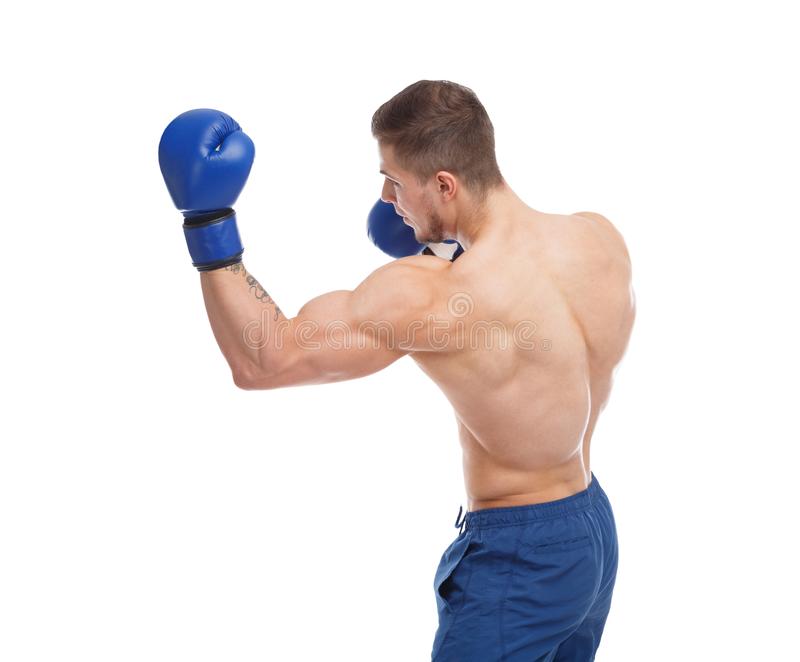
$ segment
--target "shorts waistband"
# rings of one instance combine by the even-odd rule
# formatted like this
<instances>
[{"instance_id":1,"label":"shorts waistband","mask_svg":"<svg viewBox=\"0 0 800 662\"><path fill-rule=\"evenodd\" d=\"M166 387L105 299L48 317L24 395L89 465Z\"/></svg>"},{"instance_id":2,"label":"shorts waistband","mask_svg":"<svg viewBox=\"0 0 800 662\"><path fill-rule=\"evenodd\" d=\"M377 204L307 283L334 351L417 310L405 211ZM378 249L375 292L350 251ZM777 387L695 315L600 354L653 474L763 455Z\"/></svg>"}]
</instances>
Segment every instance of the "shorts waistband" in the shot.
<instances>
[{"instance_id":1,"label":"shorts waistband","mask_svg":"<svg viewBox=\"0 0 800 662\"><path fill-rule=\"evenodd\" d=\"M548 519L587 509L604 493L595 475L591 472L591 479L587 488L571 496L549 502L527 505L483 509L475 511L469 511L461 518L461 507L456 522L456 528L476 529L521 524L534 521Z\"/></svg>"}]
</instances>

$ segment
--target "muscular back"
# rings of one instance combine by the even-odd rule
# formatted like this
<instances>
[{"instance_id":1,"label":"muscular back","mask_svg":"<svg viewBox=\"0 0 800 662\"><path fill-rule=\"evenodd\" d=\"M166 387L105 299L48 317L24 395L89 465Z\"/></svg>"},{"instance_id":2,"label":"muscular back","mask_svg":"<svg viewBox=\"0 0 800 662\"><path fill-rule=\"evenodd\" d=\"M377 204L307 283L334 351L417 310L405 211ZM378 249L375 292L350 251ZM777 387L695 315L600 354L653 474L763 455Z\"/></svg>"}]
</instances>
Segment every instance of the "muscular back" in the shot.
<instances>
[{"instance_id":1,"label":"muscular back","mask_svg":"<svg viewBox=\"0 0 800 662\"><path fill-rule=\"evenodd\" d=\"M453 265L426 256L414 260L436 260L437 275L445 279L450 293L443 332L451 337L444 351L415 351L410 354L425 373L439 385L455 409L463 453L465 480L471 509L550 501L585 489L590 477L589 449L594 426L610 394L614 371L627 346L635 314L629 257L621 236L604 217L587 212L573 215L544 214L531 210L527 216L509 221L499 233L479 238ZM461 342L455 339L462 329Z\"/></svg>"}]
</instances>

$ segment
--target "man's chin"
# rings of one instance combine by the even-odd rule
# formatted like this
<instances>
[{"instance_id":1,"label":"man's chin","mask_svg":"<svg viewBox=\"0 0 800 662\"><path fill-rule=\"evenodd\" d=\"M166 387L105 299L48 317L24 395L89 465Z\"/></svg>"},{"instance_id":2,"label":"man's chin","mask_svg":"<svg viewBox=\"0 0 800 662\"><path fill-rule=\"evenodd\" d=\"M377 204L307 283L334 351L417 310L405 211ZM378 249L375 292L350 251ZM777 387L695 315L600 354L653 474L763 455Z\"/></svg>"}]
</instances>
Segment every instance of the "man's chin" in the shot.
<instances>
[{"instance_id":1,"label":"man's chin","mask_svg":"<svg viewBox=\"0 0 800 662\"><path fill-rule=\"evenodd\" d=\"M415 233L415 237L418 243L427 245L434 244L442 244L445 240L441 238L436 238L431 235L420 237Z\"/></svg>"},{"instance_id":2,"label":"man's chin","mask_svg":"<svg viewBox=\"0 0 800 662\"><path fill-rule=\"evenodd\" d=\"M419 232L417 228L413 225L409 225L413 231L414 237L417 242L422 244L426 243L426 240L422 237L421 237Z\"/></svg>"},{"instance_id":3,"label":"man's chin","mask_svg":"<svg viewBox=\"0 0 800 662\"><path fill-rule=\"evenodd\" d=\"M409 224L413 231L415 240L419 243L422 244L436 243L432 237L428 235L422 235L417 227L413 224Z\"/></svg>"}]
</instances>

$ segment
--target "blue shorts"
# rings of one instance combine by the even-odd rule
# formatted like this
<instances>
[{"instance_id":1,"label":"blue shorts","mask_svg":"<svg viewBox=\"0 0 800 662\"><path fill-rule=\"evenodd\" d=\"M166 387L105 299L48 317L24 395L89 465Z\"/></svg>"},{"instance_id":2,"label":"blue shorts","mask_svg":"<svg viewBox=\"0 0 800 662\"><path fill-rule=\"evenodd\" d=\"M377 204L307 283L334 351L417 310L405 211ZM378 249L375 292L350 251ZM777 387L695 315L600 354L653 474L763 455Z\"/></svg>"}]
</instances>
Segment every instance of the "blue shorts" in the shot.
<instances>
[{"instance_id":1,"label":"blue shorts","mask_svg":"<svg viewBox=\"0 0 800 662\"><path fill-rule=\"evenodd\" d=\"M470 512L456 525L461 531L442 556L434 581L439 620L432 651L432 660L439 662L586 662L594 660L609 611L618 563L618 549L615 521L608 498L592 472L589 488L571 496L542 504L486 509Z\"/></svg>"}]
</instances>

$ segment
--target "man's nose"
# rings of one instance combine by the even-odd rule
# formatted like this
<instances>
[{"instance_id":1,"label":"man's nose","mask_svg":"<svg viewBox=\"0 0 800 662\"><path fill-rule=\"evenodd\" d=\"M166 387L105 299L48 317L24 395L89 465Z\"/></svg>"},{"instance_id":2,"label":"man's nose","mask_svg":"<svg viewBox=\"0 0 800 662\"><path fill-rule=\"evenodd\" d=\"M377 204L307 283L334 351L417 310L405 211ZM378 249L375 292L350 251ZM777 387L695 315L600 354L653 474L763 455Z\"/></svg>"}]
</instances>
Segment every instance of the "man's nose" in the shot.
<instances>
[{"instance_id":1,"label":"man's nose","mask_svg":"<svg viewBox=\"0 0 800 662\"><path fill-rule=\"evenodd\" d=\"M382 201L387 203L391 203L395 202L395 198L393 195L392 187L388 182L384 182L380 196Z\"/></svg>"}]
</instances>

